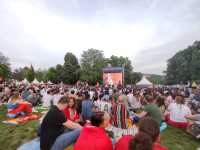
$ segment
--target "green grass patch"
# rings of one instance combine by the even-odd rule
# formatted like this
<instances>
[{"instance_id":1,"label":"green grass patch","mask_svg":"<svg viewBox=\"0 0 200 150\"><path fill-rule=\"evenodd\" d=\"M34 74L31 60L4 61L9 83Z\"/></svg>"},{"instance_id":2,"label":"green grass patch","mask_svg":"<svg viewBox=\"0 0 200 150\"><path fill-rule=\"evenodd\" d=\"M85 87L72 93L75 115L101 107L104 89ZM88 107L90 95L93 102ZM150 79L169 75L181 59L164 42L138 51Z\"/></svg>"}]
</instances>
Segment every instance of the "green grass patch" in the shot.
<instances>
[{"instance_id":1,"label":"green grass patch","mask_svg":"<svg viewBox=\"0 0 200 150\"><path fill-rule=\"evenodd\" d=\"M38 121L30 121L27 123L20 125L16 126L6 125L1 122L6 119L6 111L5 107L0 107L0 150L15 150L22 144L36 137L36 129L38 125ZM197 150L197 148L200 148L200 141L198 141L189 136L185 131L181 129L177 129L170 127L168 127L161 135L161 140L163 145L169 148L169 150Z\"/></svg>"}]
</instances>

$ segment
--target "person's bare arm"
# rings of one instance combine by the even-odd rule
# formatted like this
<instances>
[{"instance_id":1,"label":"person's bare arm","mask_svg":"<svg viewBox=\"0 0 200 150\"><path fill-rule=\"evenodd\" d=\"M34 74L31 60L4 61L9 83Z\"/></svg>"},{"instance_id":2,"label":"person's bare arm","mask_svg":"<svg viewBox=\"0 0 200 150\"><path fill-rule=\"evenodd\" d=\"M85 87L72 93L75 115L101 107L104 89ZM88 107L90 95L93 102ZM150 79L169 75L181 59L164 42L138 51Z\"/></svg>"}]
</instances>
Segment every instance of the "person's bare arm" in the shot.
<instances>
[{"instance_id":1,"label":"person's bare arm","mask_svg":"<svg viewBox=\"0 0 200 150\"><path fill-rule=\"evenodd\" d=\"M82 128L82 126L80 124L73 122L69 120L68 120L64 123L63 124L64 126L70 129L73 129Z\"/></svg>"},{"instance_id":2,"label":"person's bare arm","mask_svg":"<svg viewBox=\"0 0 200 150\"><path fill-rule=\"evenodd\" d=\"M141 113L137 115L140 119L141 118L145 117L148 113L146 111L142 111Z\"/></svg>"},{"instance_id":3,"label":"person's bare arm","mask_svg":"<svg viewBox=\"0 0 200 150\"><path fill-rule=\"evenodd\" d=\"M186 119L197 120L195 115L186 115L185 117Z\"/></svg>"}]
</instances>

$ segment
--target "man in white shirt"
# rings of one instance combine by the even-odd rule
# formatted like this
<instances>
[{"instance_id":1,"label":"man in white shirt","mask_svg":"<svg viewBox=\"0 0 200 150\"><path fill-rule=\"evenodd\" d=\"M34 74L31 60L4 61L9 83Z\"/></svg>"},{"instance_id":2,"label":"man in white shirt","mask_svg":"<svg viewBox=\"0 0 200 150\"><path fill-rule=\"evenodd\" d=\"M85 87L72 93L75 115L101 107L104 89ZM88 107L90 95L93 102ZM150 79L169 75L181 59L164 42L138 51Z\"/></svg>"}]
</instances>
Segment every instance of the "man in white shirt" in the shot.
<instances>
[{"instance_id":1,"label":"man in white shirt","mask_svg":"<svg viewBox=\"0 0 200 150\"><path fill-rule=\"evenodd\" d=\"M46 94L45 92L42 98L43 106L46 107L50 107L53 100L53 97L50 91L50 90L46 92Z\"/></svg>"},{"instance_id":2,"label":"man in white shirt","mask_svg":"<svg viewBox=\"0 0 200 150\"><path fill-rule=\"evenodd\" d=\"M133 95L132 91L130 91L127 96L128 97L129 109L134 109L132 110L137 109L141 108L141 104L139 100L138 101L134 95Z\"/></svg>"}]
</instances>

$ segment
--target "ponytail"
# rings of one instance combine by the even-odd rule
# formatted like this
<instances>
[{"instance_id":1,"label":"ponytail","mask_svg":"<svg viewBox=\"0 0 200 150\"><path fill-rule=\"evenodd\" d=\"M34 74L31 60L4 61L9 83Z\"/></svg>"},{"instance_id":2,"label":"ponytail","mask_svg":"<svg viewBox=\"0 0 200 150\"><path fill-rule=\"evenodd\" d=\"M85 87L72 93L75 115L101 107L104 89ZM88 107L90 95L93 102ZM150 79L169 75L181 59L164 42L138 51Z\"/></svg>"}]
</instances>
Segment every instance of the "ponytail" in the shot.
<instances>
[{"instance_id":1,"label":"ponytail","mask_svg":"<svg viewBox=\"0 0 200 150\"><path fill-rule=\"evenodd\" d=\"M147 133L143 132L139 132L135 137L134 139L129 142L129 150L152 150L153 144L153 140Z\"/></svg>"}]
</instances>

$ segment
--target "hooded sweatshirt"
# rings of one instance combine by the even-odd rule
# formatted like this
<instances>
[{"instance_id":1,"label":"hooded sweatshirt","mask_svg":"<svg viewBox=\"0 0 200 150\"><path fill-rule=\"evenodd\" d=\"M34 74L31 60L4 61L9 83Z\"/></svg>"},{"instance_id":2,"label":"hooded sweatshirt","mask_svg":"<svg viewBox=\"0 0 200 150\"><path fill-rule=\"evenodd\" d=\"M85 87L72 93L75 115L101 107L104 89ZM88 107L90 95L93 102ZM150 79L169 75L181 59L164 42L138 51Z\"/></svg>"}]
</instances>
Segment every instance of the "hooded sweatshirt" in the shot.
<instances>
[{"instance_id":1,"label":"hooded sweatshirt","mask_svg":"<svg viewBox=\"0 0 200 150\"><path fill-rule=\"evenodd\" d=\"M112 145L112 143L110 139L107 135L104 129L100 127L90 126L92 125L86 125L82 130L80 135L76 143L75 142L74 150L113 150Z\"/></svg>"}]
</instances>

